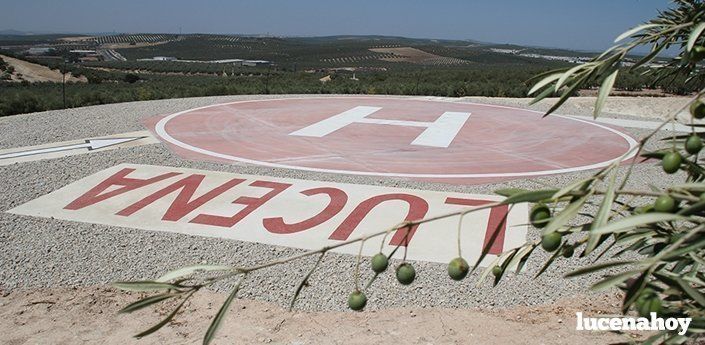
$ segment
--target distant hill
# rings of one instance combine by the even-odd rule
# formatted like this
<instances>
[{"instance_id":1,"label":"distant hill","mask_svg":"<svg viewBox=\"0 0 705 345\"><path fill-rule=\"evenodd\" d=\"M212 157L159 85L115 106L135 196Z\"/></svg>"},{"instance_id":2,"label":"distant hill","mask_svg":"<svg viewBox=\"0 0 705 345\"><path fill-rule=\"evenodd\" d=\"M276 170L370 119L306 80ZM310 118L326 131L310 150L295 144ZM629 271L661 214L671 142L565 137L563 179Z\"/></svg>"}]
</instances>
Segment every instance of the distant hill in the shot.
<instances>
[{"instance_id":1,"label":"distant hill","mask_svg":"<svg viewBox=\"0 0 705 345\"><path fill-rule=\"evenodd\" d=\"M248 60L264 60L289 68L321 69L334 68L376 68L397 69L421 65L431 67L459 67L464 65L497 66L516 65L542 65L555 68L557 64L574 63L587 60L596 54L567 50L480 42L471 40L458 40L375 35L343 35L312 37L282 37L215 34L123 33L104 35L66 34L52 34L34 35L14 30L5 30L16 35L0 34L0 46L20 53L33 46L54 46L57 51L68 50L114 50L129 61L148 60L158 57L168 57L161 60L209 61L241 59ZM101 54L108 58L115 54Z\"/></svg>"},{"instance_id":2,"label":"distant hill","mask_svg":"<svg viewBox=\"0 0 705 345\"><path fill-rule=\"evenodd\" d=\"M9 35L7 36L15 35L19 36L20 35L24 35L29 34L22 31L12 30L0 30L0 35Z\"/></svg>"},{"instance_id":3,"label":"distant hill","mask_svg":"<svg viewBox=\"0 0 705 345\"><path fill-rule=\"evenodd\" d=\"M6 29L8 30L0 30L0 35L15 36L21 36L40 35L45 35L56 34L55 32L45 31L23 31L11 29ZM58 33L62 35L65 33Z\"/></svg>"}]
</instances>

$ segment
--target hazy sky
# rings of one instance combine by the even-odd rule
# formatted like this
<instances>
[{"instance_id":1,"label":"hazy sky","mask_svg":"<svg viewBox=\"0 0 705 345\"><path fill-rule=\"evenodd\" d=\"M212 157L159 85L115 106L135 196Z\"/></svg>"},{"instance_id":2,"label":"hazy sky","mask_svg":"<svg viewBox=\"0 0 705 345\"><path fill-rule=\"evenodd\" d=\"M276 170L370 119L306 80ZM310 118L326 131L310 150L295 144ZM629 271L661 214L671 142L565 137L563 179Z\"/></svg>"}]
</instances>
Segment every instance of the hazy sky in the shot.
<instances>
[{"instance_id":1,"label":"hazy sky","mask_svg":"<svg viewBox=\"0 0 705 345\"><path fill-rule=\"evenodd\" d=\"M74 32L144 32L177 33L180 26L184 33L269 33L275 35L304 36L318 36L348 34L373 34L428 38L470 39L500 43L510 43L587 50L605 49L619 33L657 14L657 10L668 8L669 2L665 0L451 0L444 1L390 0L365 1L311 0L259 0L241 1L205 0L1 0L0 5L0 30L11 29L27 31Z\"/></svg>"}]
</instances>

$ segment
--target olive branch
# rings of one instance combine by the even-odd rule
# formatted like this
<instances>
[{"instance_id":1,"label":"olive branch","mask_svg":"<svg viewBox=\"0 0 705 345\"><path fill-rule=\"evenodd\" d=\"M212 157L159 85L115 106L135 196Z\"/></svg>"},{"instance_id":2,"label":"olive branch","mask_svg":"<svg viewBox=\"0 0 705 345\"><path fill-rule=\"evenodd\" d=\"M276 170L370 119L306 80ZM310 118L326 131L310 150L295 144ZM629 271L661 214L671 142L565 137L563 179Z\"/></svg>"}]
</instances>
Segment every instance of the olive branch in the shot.
<instances>
[{"instance_id":1,"label":"olive branch","mask_svg":"<svg viewBox=\"0 0 705 345\"><path fill-rule=\"evenodd\" d=\"M118 282L113 286L130 291L157 293L127 305L120 312L126 313L142 309L170 299L180 299L173 311L157 324L138 334L138 338L151 334L170 322L189 298L202 289L223 281L238 281L212 320L203 340L204 345L211 342L249 273L277 265L289 263L315 255L318 259L294 290L289 308L293 308L301 292L328 252L334 249L360 243L354 274L354 289L347 302L352 310L362 310L368 301L364 292L388 267L388 260L404 246L403 263L396 268L397 280L404 285L413 281L416 273L406 258L409 231L414 226L451 217L458 217L458 256L448 264L448 274L453 279L462 281L470 271L475 271L486 257L499 232L496 228L471 269L463 258L460 243L463 217L470 213L502 205L535 203L529 217L532 225L541 231L541 239L500 253L483 271L475 283L479 286L492 273L495 286L511 270L519 274L536 247L553 253L534 276L539 277L561 256L568 260L580 249L579 257L593 256L592 264L565 274L566 278L602 272L603 278L589 288L595 292L616 288L625 292L621 310L624 314L633 309L643 316L653 312L665 317L691 317L693 321L685 336L664 330L644 342L679 344L705 331L705 170L698 158L703 142L695 128L705 126L691 123L692 133L687 135L672 135L669 147L652 152L644 152L645 145L664 127L675 122L679 113L689 107L692 118L705 118L705 105L698 99L705 93L704 89L697 93L682 107L675 111L620 158L589 176L572 182L562 187L538 190L504 189L496 191L504 200L420 220L402 222L384 230L321 248L251 266L196 265L177 269L151 281ZM529 81L534 83L528 95L535 95L531 105L555 94L559 98L545 114L552 114L581 88L599 84L593 115L599 116L621 70L643 71L657 81L685 77L685 83L696 83L701 89L705 77L698 62L704 58L705 5L700 0L676 0L672 8L659 14L655 19L629 30L617 37L615 45L586 63L544 73ZM625 188L639 159L660 160L665 173L685 172L685 181L662 189L634 190ZM371 264L375 275L362 287L360 280L362 250L367 240L383 236L380 252L373 257ZM396 231L406 231L405 239L386 255L382 250L389 234ZM650 45L650 53L635 60L630 55L633 48ZM658 54L674 46L680 50L678 55L665 61ZM627 251L639 254L636 258L621 258ZM597 207L595 214L582 212L587 206ZM620 182L619 173L625 162L629 162ZM612 260L601 261L610 251ZM578 240L571 240L576 234L583 234Z\"/></svg>"}]
</instances>

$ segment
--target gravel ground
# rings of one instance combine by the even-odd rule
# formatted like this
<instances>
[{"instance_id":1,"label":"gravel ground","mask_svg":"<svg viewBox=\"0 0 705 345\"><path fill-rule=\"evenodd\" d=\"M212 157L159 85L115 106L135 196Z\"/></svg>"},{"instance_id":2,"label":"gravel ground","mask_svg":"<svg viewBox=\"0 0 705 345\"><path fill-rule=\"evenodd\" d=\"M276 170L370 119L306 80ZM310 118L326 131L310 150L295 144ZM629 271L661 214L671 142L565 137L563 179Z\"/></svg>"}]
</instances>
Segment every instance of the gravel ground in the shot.
<instances>
[{"instance_id":1,"label":"gravel ground","mask_svg":"<svg viewBox=\"0 0 705 345\"><path fill-rule=\"evenodd\" d=\"M591 172L584 172L483 185L463 186L395 179L327 174L252 166L187 161L180 158L160 143L131 148L105 151L50 160L24 163L1 167L0 204L0 290L31 289L43 287L64 287L103 284L118 280L154 278L168 270L195 263L253 264L298 253L296 249L259 244L57 220L14 215L4 211L62 187L76 180L121 163L151 164L262 175L458 192L489 193L496 189L510 187L541 188L546 185L561 185ZM400 287L390 274L383 275L370 290L368 308L406 307L491 307L544 304L587 291L586 286L599 277L564 280L561 275L591 260L558 260L553 268L537 279L532 278L548 256L538 249L527 264L527 270L519 275L511 274L495 288L488 283L476 289L477 272L459 284L448 279L445 265L422 262L415 263L418 280L408 287ZM96 106L0 118L0 149L142 130L141 119L159 114L166 114L210 104L239 100L271 98L275 96L230 96L139 102ZM298 309L340 310L345 308L347 296L353 287L354 257L330 253L310 280L311 286L305 289L297 303ZM313 263L313 257L296 264L282 265L251 274L239 296L287 305L296 285ZM646 183L663 186L683 176L665 176L657 165L646 163L635 167L631 188L644 188ZM647 111L638 115L659 118L684 99L679 98L656 98L644 104L641 99L619 100L632 103L632 109ZM586 99L560 109L561 114L590 115L591 109L585 106ZM469 101L518 106L528 103L525 99L502 99L468 98ZM621 111L605 115L613 117L631 117ZM637 138L646 131L626 129ZM537 231L529 232L529 239L538 239ZM545 109L548 104L542 103L532 108ZM216 287L219 291L228 288L226 284Z\"/></svg>"}]
</instances>

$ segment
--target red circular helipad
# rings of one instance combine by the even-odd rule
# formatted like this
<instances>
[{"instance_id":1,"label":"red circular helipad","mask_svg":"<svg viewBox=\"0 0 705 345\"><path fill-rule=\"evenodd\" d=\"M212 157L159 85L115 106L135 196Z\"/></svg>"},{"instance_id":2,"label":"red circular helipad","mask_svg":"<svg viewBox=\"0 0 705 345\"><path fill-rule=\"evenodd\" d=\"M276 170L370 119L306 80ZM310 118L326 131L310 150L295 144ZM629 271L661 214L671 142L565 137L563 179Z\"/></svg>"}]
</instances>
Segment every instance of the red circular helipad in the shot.
<instances>
[{"instance_id":1,"label":"red circular helipad","mask_svg":"<svg viewBox=\"0 0 705 345\"><path fill-rule=\"evenodd\" d=\"M457 183L475 183L533 176L572 172L602 167L619 158L637 143L634 139L617 129L578 119L555 115L542 118L542 113L521 109L490 105L404 98L368 97L329 97L244 101L208 106L175 113L155 120L153 131L180 154L188 158L236 161L273 167L346 174L401 177Z\"/></svg>"}]
</instances>

